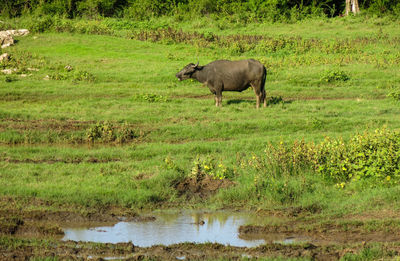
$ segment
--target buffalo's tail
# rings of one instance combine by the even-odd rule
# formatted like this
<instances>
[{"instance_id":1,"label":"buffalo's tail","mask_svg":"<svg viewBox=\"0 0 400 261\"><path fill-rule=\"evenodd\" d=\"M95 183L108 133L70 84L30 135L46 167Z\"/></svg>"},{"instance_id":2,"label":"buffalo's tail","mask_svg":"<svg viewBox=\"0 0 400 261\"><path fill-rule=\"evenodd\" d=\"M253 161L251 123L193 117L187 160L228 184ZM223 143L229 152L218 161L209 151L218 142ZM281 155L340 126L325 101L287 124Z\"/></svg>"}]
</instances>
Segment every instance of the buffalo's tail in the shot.
<instances>
[{"instance_id":1,"label":"buffalo's tail","mask_svg":"<svg viewBox=\"0 0 400 261\"><path fill-rule=\"evenodd\" d=\"M263 68L263 74L261 86L261 90L264 90L265 92L265 85L267 73L267 71L264 65Z\"/></svg>"}]
</instances>

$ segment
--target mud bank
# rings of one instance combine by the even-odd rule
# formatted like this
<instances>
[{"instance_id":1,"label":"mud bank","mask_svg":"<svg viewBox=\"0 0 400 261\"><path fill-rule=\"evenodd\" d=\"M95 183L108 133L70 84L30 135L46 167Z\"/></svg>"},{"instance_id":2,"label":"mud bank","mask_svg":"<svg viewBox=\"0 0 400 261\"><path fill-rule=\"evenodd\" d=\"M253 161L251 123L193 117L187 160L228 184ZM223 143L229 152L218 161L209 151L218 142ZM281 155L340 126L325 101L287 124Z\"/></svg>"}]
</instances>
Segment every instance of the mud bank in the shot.
<instances>
[{"instance_id":1,"label":"mud bank","mask_svg":"<svg viewBox=\"0 0 400 261\"><path fill-rule=\"evenodd\" d=\"M128 209L118 208L92 209L79 209L68 206L56 206L42 202L18 203L2 198L0 213L0 260L25 260L35 257L56 257L60 260L92 260L113 259L136 260L150 259L155 260L211 260L218 259L237 260L249 258L283 257L288 258L306 258L314 260L336 260L349 255L360 255L364 252L376 251L378 258L388 257L392 258L398 256L400 252L399 226L394 219L398 213L391 213L393 220L377 222L376 216L351 217L332 220L328 222L322 223L312 218L287 216L283 213L273 213L275 217L271 218L271 213L250 213L257 219L249 222L256 222L260 219L269 224L257 225L250 225L242 224L237 232L241 240L252 239L261 239L265 241L260 245L255 247L242 247L225 245L217 243L178 243L167 245L158 244L150 247L141 247L131 242L119 243L106 243L75 241L71 240L63 241L64 233L63 228L72 225L78 226L99 224L101 227L108 223L111 227L121 221L143 222L147 224L151 224L157 222L157 217L147 214L134 212ZM197 227L206 226L211 221L201 216L192 225ZM228 218L217 221L222 224L228 222Z\"/></svg>"}]
</instances>

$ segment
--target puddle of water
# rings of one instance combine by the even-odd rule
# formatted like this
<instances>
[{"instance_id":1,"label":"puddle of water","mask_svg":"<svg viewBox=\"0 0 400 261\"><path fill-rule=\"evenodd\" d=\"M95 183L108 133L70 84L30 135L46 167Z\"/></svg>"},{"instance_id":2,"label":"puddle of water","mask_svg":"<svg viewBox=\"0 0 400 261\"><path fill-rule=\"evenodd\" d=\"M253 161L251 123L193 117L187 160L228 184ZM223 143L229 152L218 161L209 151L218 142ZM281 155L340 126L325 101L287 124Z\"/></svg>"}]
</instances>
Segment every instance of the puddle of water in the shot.
<instances>
[{"instance_id":1,"label":"puddle of water","mask_svg":"<svg viewBox=\"0 0 400 261\"><path fill-rule=\"evenodd\" d=\"M239 238L239 226L254 222L255 214L216 212L210 213L167 213L161 212L155 214L155 221L149 222L120 222L112 226L104 226L92 228L64 228L65 235L63 240L85 241L107 243L114 243L127 242L131 241L134 245L142 247L149 247L155 245L168 245L186 242L199 243L218 243L226 245L242 247L254 247L265 243L265 240L261 239L255 240Z\"/></svg>"}]
</instances>

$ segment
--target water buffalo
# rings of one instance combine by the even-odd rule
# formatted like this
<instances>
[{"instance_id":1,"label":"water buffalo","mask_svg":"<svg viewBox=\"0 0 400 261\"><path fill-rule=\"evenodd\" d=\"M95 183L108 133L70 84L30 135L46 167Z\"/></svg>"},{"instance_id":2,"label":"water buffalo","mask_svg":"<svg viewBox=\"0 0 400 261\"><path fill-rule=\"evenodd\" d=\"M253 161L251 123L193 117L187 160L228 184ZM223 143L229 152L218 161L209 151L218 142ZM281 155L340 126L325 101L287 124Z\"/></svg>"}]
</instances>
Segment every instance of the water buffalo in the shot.
<instances>
[{"instance_id":1,"label":"water buffalo","mask_svg":"<svg viewBox=\"0 0 400 261\"><path fill-rule=\"evenodd\" d=\"M241 92L252 86L257 97L256 107L259 108L261 102L266 107L265 83L267 71L263 64L256 60L252 59L247 60L234 61L224 60L220 60L214 61L204 66L199 66L199 62L196 64L191 63L185 66L181 71L176 74L176 76L180 81L191 78L207 85L210 90L215 96L216 106L222 106L222 91L236 91Z\"/></svg>"}]
</instances>

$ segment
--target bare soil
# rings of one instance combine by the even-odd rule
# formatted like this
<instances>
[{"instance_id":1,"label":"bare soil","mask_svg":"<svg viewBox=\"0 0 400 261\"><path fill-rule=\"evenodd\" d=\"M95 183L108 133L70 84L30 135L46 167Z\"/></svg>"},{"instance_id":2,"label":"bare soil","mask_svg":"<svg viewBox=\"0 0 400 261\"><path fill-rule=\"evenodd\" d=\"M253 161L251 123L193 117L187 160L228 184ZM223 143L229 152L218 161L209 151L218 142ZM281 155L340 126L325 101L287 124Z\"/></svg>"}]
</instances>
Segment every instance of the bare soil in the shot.
<instances>
[{"instance_id":1,"label":"bare soil","mask_svg":"<svg viewBox=\"0 0 400 261\"><path fill-rule=\"evenodd\" d=\"M192 178L187 178L182 181L175 186L180 196L186 196L187 198L191 198L196 197L205 198L217 192L219 189L226 188L235 184L235 183L227 179L214 179L208 175L205 175L202 179Z\"/></svg>"}]
</instances>

